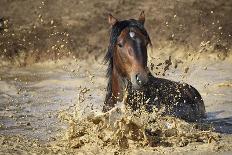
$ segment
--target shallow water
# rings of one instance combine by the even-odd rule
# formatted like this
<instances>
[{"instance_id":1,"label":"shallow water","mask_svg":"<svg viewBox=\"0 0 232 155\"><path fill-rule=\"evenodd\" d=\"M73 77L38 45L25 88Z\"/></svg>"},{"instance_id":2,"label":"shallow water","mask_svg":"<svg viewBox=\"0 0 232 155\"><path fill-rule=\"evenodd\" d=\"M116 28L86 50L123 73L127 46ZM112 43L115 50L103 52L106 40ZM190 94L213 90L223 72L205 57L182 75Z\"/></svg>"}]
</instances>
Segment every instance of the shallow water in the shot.
<instances>
[{"instance_id":1,"label":"shallow water","mask_svg":"<svg viewBox=\"0 0 232 155\"><path fill-rule=\"evenodd\" d=\"M0 130L0 134L19 134L31 136L44 140L46 140L52 136L58 131L66 127L61 124L57 118L58 113L63 110L65 110L77 103L78 92L84 87L88 87L92 89L99 89L99 87L104 88L104 85L95 86L93 83L89 82L90 73L86 72L86 70L81 68L77 75L75 70L68 69L64 66L52 67L49 65L41 65L40 67L36 66L24 68L3 68L0 73L1 80L0 83L0 122L1 126ZM87 97L97 99L94 96L98 95L97 93ZM99 74L96 79L104 78ZM71 66L74 68L78 68L78 66ZM94 66L90 69L94 70Z\"/></svg>"},{"instance_id":2,"label":"shallow water","mask_svg":"<svg viewBox=\"0 0 232 155\"><path fill-rule=\"evenodd\" d=\"M23 68L2 68L0 72L0 130L0 134L7 135L12 135L19 134L47 141L52 139L60 131L66 128L65 124L61 123L57 117L60 112L65 111L73 107L79 106L79 114L83 115L87 112L92 110L101 111L104 98L106 82L105 75L105 66L97 62L93 63L89 62L79 61L78 62L66 63L46 63ZM220 62L196 64L190 64L188 73L183 73L183 70L180 68L168 70L165 78L172 79L176 81L183 81L192 85L198 89L204 99L208 116L207 121L214 124L217 131L225 133L232 133L232 72L231 63L224 61L226 62ZM79 92L85 88L89 89L84 95L85 102L80 103Z\"/></svg>"}]
</instances>

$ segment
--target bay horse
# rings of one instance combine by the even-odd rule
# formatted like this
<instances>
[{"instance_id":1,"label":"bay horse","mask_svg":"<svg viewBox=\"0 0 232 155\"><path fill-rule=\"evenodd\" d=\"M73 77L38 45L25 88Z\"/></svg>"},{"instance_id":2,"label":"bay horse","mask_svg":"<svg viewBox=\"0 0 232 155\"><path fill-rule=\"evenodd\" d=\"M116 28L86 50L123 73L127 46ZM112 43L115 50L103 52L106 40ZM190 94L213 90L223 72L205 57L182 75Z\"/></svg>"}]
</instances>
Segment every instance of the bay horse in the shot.
<instances>
[{"instance_id":1,"label":"bay horse","mask_svg":"<svg viewBox=\"0 0 232 155\"><path fill-rule=\"evenodd\" d=\"M151 112L154 106L157 108L165 107L165 111L164 114L170 115L189 121L198 121L206 116L204 103L200 94L194 87L185 83L176 82L166 79L155 77L152 75L147 66L147 61L148 57L147 52L147 47L151 42L150 38L145 28L144 29L145 15L143 11L142 11L138 19L132 19L120 21L110 14L108 16L108 21L111 26L110 41L107 52L104 59L106 63L108 63L107 75L108 79L107 91L103 108L103 112L110 110L117 102L121 102L127 90L126 104L133 110L138 110L143 105L148 112Z\"/></svg>"}]
</instances>

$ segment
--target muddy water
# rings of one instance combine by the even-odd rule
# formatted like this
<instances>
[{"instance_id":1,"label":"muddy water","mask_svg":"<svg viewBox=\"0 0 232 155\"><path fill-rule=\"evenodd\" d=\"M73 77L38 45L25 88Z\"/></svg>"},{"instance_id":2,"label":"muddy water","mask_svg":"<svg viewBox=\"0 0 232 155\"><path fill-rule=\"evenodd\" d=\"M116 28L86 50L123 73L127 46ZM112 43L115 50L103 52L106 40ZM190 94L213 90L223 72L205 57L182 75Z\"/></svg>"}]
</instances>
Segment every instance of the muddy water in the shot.
<instances>
[{"instance_id":1,"label":"muddy water","mask_svg":"<svg viewBox=\"0 0 232 155\"><path fill-rule=\"evenodd\" d=\"M71 113L78 109L77 115L84 117L90 110L101 111L104 97L106 82L105 76L105 67L102 63L90 61L71 61L55 62L39 64L23 68L8 68L10 67L1 68L0 75L0 135L23 135L45 141L53 140L59 132L66 130L67 126L58 119L58 115L64 111ZM226 61L222 62L215 62L207 63L203 62L188 64L189 71L185 73L182 67L176 69L172 68L166 72L165 78L172 79L178 81L184 81L196 87L200 92L205 102L208 117L206 121L215 124L216 131L232 134L232 72L231 63ZM155 69L153 72L157 72ZM80 93L84 91L86 93Z\"/></svg>"},{"instance_id":2,"label":"muddy water","mask_svg":"<svg viewBox=\"0 0 232 155\"><path fill-rule=\"evenodd\" d=\"M44 140L47 140L60 130L66 127L59 122L56 115L63 110L66 110L76 105L79 91L86 87L92 89L88 92L95 91L87 96L86 97L95 104L92 108L97 108L94 106L98 106L98 103L102 103L103 97L103 89L105 85L104 76L104 70L98 65L89 66L86 70L86 66L80 67L80 63L69 65L51 64L45 64L24 68L2 68L0 74L1 79L0 84L0 125L1 123L0 134L19 134L31 136Z\"/></svg>"}]
</instances>

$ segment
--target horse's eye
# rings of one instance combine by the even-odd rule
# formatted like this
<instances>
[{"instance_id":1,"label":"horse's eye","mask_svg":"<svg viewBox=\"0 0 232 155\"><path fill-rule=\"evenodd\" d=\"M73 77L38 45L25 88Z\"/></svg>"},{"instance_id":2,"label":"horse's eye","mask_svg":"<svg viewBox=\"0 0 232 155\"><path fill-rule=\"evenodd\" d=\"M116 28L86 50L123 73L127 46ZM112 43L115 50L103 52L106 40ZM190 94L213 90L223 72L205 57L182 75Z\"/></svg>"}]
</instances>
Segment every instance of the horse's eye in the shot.
<instances>
[{"instance_id":1,"label":"horse's eye","mask_svg":"<svg viewBox=\"0 0 232 155\"><path fill-rule=\"evenodd\" d=\"M122 43L118 43L118 45L117 43L118 47L122 48L123 47Z\"/></svg>"}]
</instances>

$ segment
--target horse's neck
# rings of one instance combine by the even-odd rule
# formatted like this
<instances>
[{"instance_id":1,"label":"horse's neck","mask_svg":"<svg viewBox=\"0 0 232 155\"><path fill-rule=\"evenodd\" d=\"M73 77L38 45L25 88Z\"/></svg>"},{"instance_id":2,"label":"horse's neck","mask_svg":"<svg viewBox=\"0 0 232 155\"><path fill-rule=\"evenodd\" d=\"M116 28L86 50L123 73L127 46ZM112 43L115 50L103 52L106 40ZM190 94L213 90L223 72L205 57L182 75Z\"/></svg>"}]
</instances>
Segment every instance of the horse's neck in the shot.
<instances>
[{"instance_id":1,"label":"horse's neck","mask_svg":"<svg viewBox=\"0 0 232 155\"><path fill-rule=\"evenodd\" d=\"M119 75L119 74L116 69L113 69L112 76L112 94L116 99L117 97L117 101L122 101L124 94L125 91L127 86L127 80Z\"/></svg>"}]
</instances>

